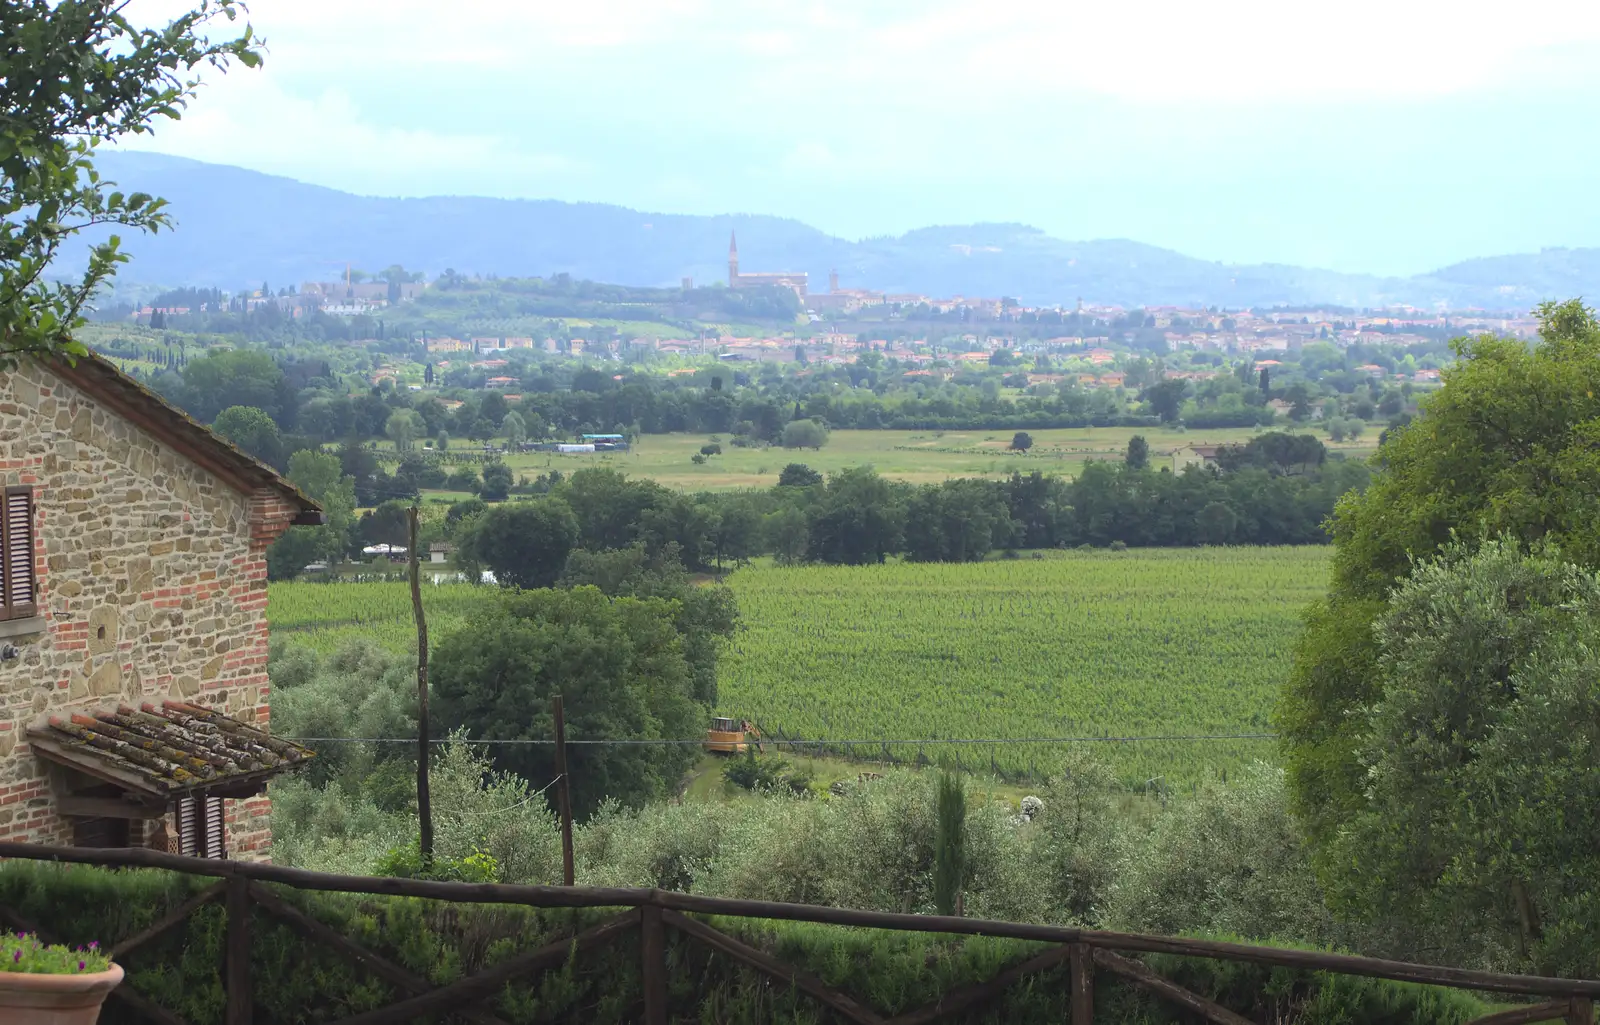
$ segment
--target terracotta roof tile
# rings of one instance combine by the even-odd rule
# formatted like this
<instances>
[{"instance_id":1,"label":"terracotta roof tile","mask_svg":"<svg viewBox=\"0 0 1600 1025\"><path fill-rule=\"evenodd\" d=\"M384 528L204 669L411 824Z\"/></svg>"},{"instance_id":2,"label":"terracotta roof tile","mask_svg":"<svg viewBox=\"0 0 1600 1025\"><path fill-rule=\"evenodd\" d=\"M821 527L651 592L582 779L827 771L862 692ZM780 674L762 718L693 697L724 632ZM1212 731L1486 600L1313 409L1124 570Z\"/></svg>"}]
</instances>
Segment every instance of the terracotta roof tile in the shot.
<instances>
[{"instance_id":1,"label":"terracotta roof tile","mask_svg":"<svg viewBox=\"0 0 1600 1025\"><path fill-rule=\"evenodd\" d=\"M147 702L137 709L124 704L115 709L51 716L46 722L28 729L28 740L39 755L134 790L159 795L173 795L275 775L309 761L314 752L211 710L183 702L165 701L159 706Z\"/></svg>"}]
</instances>

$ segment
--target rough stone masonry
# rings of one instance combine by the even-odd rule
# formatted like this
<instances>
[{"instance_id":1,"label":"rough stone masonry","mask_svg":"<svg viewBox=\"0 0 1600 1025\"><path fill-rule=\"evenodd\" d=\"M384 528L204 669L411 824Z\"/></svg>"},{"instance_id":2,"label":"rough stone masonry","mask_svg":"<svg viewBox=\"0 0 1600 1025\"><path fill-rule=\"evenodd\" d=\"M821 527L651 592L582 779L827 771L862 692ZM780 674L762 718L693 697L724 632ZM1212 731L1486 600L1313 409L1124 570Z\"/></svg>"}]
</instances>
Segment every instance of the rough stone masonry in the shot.
<instances>
[{"instance_id":1,"label":"rough stone masonry","mask_svg":"<svg viewBox=\"0 0 1600 1025\"><path fill-rule=\"evenodd\" d=\"M256 464L256 477L227 472L230 460L249 469L250 461L94 357L92 366L72 368L25 360L15 371L0 371L0 485L32 486L37 618L0 623L0 643L17 646L21 657L0 662L0 839L47 843L72 843L73 823L56 813L55 799L68 784L62 772L30 753L25 730L47 715L116 703L181 699L216 709L264 729L269 725L265 550L309 505L286 484L272 488L269 469ZM270 856L269 798L226 800L229 856L264 860Z\"/></svg>"}]
</instances>

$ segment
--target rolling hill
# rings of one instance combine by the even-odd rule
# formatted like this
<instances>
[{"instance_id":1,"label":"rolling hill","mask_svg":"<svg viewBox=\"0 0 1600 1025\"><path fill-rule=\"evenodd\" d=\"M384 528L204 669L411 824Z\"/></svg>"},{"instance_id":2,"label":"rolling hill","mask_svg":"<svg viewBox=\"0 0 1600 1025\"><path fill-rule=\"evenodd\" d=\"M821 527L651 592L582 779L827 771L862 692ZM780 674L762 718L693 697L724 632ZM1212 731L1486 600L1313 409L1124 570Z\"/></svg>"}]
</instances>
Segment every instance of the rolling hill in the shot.
<instances>
[{"instance_id":1,"label":"rolling hill","mask_svg":"<svg viewBox=\"0 0 1600 1025\"><path fill-rule=\"evenodd\" d=\"M893 237L846 241L790 219L756 215L694 216L641 212L614 205L473 197L390 198L361 196L244 169L140 152L107 152L101 156L102 171L125 188L153 192L170 200L177 230L127 240L134 259L118 279L126 285L243 287L265 281L274 286L331 277L348 262L371 271L396 263L411 269L522 276L565 272L580 278L634 285L671 286L688 276L703 284L725 279L728 235L738 232L744 271L808 271L814 288L825 288L829 270L837 269L843 286L934 295L1015 296L1030 304L1110 303L1124 306L1182 304L1241 306L1330 304L1524 308L1539 300L1595 293L1600 282L1600 249L1555 250L1470 260L1413 278L1384 278L1281 265L1227 265L1128 240L1064 241L1022 224L989 224L929 227Z\"/></svg>"}]
</instances>

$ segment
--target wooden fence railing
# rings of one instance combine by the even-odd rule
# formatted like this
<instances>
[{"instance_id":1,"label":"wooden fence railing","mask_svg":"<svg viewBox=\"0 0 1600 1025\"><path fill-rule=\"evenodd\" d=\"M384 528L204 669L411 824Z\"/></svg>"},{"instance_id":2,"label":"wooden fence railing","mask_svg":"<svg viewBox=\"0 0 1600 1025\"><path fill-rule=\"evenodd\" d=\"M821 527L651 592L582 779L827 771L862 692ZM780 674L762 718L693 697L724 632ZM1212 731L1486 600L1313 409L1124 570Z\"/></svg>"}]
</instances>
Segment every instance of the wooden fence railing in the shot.
<instances>
[{"instance_id":1,"label":"wooden fence railing","mask_svg":"<svg viewBox=\"0 0 1600 1025\"><path fill-rule=\"evenodd\" d=\"M464 883L328 874L260 863L200 859L141 849L89 849L0 842L0 857L118 867L154 868L220 879L141 931L107 946L117 958L169 932L203 906L221 899L226 909L225 959L226 1025L251 1025L250 914L253 906L407 994L398 1003L342 1019L337 1025L394 1025L445 1011L485 1025L506 1025L483 1006L511 980L552 968L625 932L639 931L645 1025L667 1023L665 931L669 928L814 999L846 1021L863 1025L926 1025L988 1000L1027 976L1064 964L1069 965L1071 1025L1093 1025L1093 988L1099 971L1116 975L1218 1025L1252 1025L1248 1019L1165 978L1123 952L1161 953L1318 971L1545 999L1477 1019L1467 1025L1513 1025L1549 1021L1593 1025L1600 982L1476 971L1347 955L1192 939L954 917L888 913L762 901L707 897L654 889ZM688 915L692 914L804 922L915 932L1000 937L1051 943L1053 947L982 982L951 990L927 1007L887 1019L818 979ZM463 903L494 903L546 908L627 909L574 935L516 955L444 986L435 986L314 919L265 888L263 882L304 890L415 897ZM188 1025L181 1018L151 1002L126 982L111 994L157 1025ZM40 931L12 909L0 906L0 919L11 928Z\"/></svg>"}]
</instances>

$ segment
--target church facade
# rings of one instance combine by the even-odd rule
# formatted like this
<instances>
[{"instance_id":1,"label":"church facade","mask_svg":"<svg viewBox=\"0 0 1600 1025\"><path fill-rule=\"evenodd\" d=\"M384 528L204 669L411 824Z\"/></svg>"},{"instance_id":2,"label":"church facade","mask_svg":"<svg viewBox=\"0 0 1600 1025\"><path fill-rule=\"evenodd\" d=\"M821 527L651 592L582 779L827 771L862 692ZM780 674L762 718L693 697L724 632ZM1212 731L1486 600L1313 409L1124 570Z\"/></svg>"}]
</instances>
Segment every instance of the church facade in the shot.
<instances>
[{"instance_id":1,"label":"church facade","mask_svg":"<svg viewBox=\"0 0 1600 1025\"><path fill-rule=\"evenodd\" d=\"M728 284L730 288L748 288L764 286L778 286L791 288L804 300L808 295L808 276L806 272L740 273L736 236L731 234L730 238Z\"/></svg>"}]
</instances>

